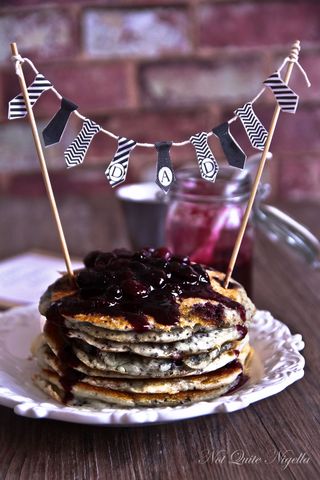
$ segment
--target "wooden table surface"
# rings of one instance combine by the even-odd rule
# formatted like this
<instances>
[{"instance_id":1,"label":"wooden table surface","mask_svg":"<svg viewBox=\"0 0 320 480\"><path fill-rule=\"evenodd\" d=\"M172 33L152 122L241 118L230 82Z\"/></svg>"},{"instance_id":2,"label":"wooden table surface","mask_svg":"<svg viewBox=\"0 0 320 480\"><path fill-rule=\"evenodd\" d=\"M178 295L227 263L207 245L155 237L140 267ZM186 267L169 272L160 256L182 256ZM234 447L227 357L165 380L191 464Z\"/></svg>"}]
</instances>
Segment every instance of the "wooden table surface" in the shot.
<instances>
[{"instance_id":1,"label":"wooden table surface","mask_svg":"<svg viewBox=\"0 0 320 480\"><path fill-rule=\"evenodd\" d=\"M258 308L270 310L274 316L287 324L293 332L302 334L306 344L304 355L306 359L305 377L281 393L252 405L246 409L230 414L220 414L164 425L133 428L111 428L70 424L54 421L28 419L14 415L10 409L0 406L0 480L34 479L55 479L59 480L80 479L154 480L201 479L254 479L258 478L287 479L318 479L320 473L319 450L319 367L320 273L313 271L302 262L275 246L265 239L259 238L256 250L254 299ZM286 209L320 235L319 206L305 205L300 207L292 206Z\"/></svg>"}]
</instances>

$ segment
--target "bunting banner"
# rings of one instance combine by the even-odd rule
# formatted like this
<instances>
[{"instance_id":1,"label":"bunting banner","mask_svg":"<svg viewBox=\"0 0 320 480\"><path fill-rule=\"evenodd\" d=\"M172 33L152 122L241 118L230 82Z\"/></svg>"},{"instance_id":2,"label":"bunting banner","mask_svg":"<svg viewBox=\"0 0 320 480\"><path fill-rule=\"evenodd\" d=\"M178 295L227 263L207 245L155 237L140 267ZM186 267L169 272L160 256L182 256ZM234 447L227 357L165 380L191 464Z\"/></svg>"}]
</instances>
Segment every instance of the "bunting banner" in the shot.
<instances>
[{"instance_id":1,"label":"bunting banner","mask_svg":"<svg viewBox=\"0 0 320 480\"><path fill-rule=\"evenodd\" d=\"M45 146L50 146L59 142L62 136L70 116L72 112L78 108L78 106L72 102L62 97L61 102L61 107L59 111L55 115L49 123L44 129L42 133Z\"/></svg>"},{"instance_id":2,"label":"bunting banner","mask_svg":"<svg viewBox=\"0 0 320 480\"><path fill-rule=\"evenodd\" d=\"M214 182L216 178L219 168L218 164L208 144L208 133L204 132L201 132L190 137L190 142L195 148L199 166L201 176L206 180Z\"/></svg>"},{"instance_id":3,"label":"bunting banner","mask_svg":"<svg viewBox=\"0 0 320 480\"><path fill-rule=\"evenodd\" d=\"M124 137L118 137L118 147L114 157L105 172L105 174L111 186L114 187L125 181L127 173L129 162L129 157L131 152L137 143L133 140L129 140Z\"/></svg>"},{"instance_id":4,"label":"bunting banner","mask_svg":"<svg viewBox=\"0 0 320 480\"><path fill-rule=\"evenodd\" d=\"M27 88L30 100L32 108L36 102L43 92L52 88L52 85L42 74L38 73L35 78L34 82ZM8 119L24 118L27 114L27 111L24 100L23 96L21 93L9 102Z\"/></svg>"},{"instance_id":5,"label":"bunting banner","mask_svg":"<svg viewBox=\"0 0 320 480\"><path fill-rule=\"evenodd\" d=\"M79 134L67 149L64 153L65 160L68 167L69 168L83 163L86 154L92 140L95 135L100 131L101 127L97 124L89 119L85 119L83 126Z\"/></svg>"},{"instance_id":6,"label":"bunting banner","mask_svg":"<svg viewBox=\"0 0 320 480\"><path fill-rule=\"evenodd\" d=\"M292 60L286 57L280 68L266 79L263 83L263 87L255 97L234 111L235 116L227 121L215 127L209 132L201 132L193 134L188 140L179 142L165 141L150 143L143 143L117 135L103 128L92 120L81 115L76 104L62 96L44 76L36 68L29 58L25 58L21 61L27 61L35 73L35 78L32 84L27 88L32 108L43 92L50 90L61 100L60 108L46 126L42 133L45 146L50 147L60 141L68 123L71 112L83 121L83 125L77 136L64 152L64 157L68 168L79 165L83 163L93 138L99 131L118 141L117 151L105 171L105 176L111 187L115 187L126 180L129 164L130 155L133 149L137 147L154 148L158 155L157 162L156 183L166 194L175 180L175 175L170 156L170 147L178 147L192 144L195 150L201 176L203 179L214 182L218 173L219 167L216 159L208 143L209 136L215 135L219 140L224 154L230 166L243 169L247 156L230 132L230 123L240 119L250 142L253 147L263 151L268 133L253 109L253 105L267 88L271 89L280 108L284 112L295 113L298 105L299 97L281 78L280 72L287 62ZM21 93L9 102L8 119L24 118L27 112L23 96ZM295 61L306 80L307 86L311 85L306 73L296 59Z\"/></svg>"},{"instance_id":7,"label":"bunting banner","mask_svg":"<svg viewBox=\"0 0 320 480\"><path fill-rule=\"evenodd\" d=\"M171 141L161 141L154 144L158 154L157 168L156 181L157 185L166 193L168 192L172 184L175 180L175 177L171 162L170 155L170 149L172 145Z\"/></svg>"},{"instance_id":8,"label":"bunting banner","mask_svg":"<svg viewBox=\"0 0 320 480\"><path fill-rule=\"evenodd\" d=\"M272 90L275 96L280 108L284 112L295 113L298 105L299 100L299 96L290 88L284 82L281 78L278 71L269 76L263 83Z\"/></svg>"},{"instance_id":9,"label":"bunting banner","mask_svg":"<svg viewBox=\"0 0 320 480\"><path fill-rule=\"evenodd\" d=\"M267 139L268 133L267 131L258 118L253 110L252 103L248 101L244 106L239 108L234 112L240 119L245 129L249 139L253 147L260 150L263 150L266 139Z\"/></svg>"},{"instance_id":10,"label":"bunting banner","mask_svg":"<svg viewBox=\"0 0 320 480\"><path fill-rule=\"evenodd\" d=\"M247 156L235 140L231 134L228 121L216 127L211 130L219 139L221 146L228 162L230 166L236 167L242 169L244 168L245 163Z\"/></svg>"}]
</instances>

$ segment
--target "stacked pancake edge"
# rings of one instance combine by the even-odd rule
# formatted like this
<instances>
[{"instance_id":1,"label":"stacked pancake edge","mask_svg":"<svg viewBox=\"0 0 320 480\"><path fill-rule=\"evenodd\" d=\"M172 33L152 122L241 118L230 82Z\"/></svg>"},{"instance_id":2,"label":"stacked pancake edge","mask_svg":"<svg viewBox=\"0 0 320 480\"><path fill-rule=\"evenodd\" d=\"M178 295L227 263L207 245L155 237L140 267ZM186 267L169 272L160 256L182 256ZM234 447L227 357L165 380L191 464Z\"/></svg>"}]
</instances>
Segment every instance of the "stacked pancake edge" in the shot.
<instances>
[{"instance_id":1,"label":"stacked pancake edge","mask_svg":"<svg viewBox=\"0 0 320 480\"><path fill-rule=\"evenodd\" d=\"M218 324L211 322L206 311L208 304L218 306L220 302L198 298L178 298L180 319L179 325L165 325L156 322L152 316L147 317L151 327L148 331L136 332L124 317L90 313L84 313L64 316L63 330L76 361L68 365L68 381L66 381L66 366L61 355L59 341L49 328L44 327L44 332L33 345L33 354L37 359L40 369L33 379L36 385L54 399L65 404L91 407L100 409L111 405L125 407L145 406L145 407L182 405L204 400L211 400L227 393L236 387L246 373L252 354L247 329L255 311L254 306L241 285L233 281L231 288L225 289L221 286L222 274L216 271L207 270L213 290L241 305L245 313L245 318L235 309L222 304L223 313ZM40 311L45 317L50 305L66 295L66 291L60 291L58 285L53 284L42 297L40 303ZM70 372L73 379L70 383Z\"/></svg>"}]
</instances>

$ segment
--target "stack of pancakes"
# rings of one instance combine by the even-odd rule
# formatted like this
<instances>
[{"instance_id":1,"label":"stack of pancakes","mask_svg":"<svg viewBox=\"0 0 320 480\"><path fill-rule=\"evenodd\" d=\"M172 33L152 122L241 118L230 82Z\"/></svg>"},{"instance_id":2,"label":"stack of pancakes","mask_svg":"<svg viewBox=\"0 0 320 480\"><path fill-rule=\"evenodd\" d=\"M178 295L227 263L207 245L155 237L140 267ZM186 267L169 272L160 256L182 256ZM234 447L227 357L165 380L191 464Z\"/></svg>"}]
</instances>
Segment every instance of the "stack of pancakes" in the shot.
<instances>
[{"instance_id":1,"label":"stack of pancakes","mask_svg":"<svg viewBox=\"0 0 320 480\"><path fill-rule=\"evenodd\" d=\"M110 253L93 252L85 257L85 268L76 272L75 283L71 284L67 276L63 276L50 286L40 300L40 311L46 318L43 334L34 349L41 371L35 375L34 380L37 385L55 399L65 404L91 406L99 408L109 405L127 406L171 406L216 398L237 387L244 379L245 370L251 353L247 328L254 313L255 309L242 286L232 280L228 289L222 287L223 274L193 263L186 257L182 258L170 254L165 248L156 250L148 249L135 253L120 249Z\"/></svg>"}]
</instances>

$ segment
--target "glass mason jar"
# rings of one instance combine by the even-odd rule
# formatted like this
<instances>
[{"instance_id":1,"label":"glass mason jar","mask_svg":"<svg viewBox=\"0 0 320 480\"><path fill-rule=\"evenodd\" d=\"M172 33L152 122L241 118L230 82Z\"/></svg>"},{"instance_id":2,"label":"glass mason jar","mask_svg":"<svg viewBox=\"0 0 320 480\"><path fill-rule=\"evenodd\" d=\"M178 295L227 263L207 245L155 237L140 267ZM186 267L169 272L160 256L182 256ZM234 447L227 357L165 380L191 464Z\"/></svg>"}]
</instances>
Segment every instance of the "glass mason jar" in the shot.
<instances>
[{"instance_id":1,"label":"glass mason jar","mask_svg":"<svg viewBox=\"0 0 320 480\"><path fill-rule=\"evenodd\" d=\"M176 181L170 190L168 211L166 221L166 244L177 255L189 255L191 260L214 268L222 272L226 272L251 189L251 178L249 172L228 167L221 167L214 183L202 179L197 168L186 168L176 173ZM251 292L251 277L254 233L252 220L249 221L239 253L234 271L232 276L242 284L250 295Z\"/></svg>"}]
</instances>

